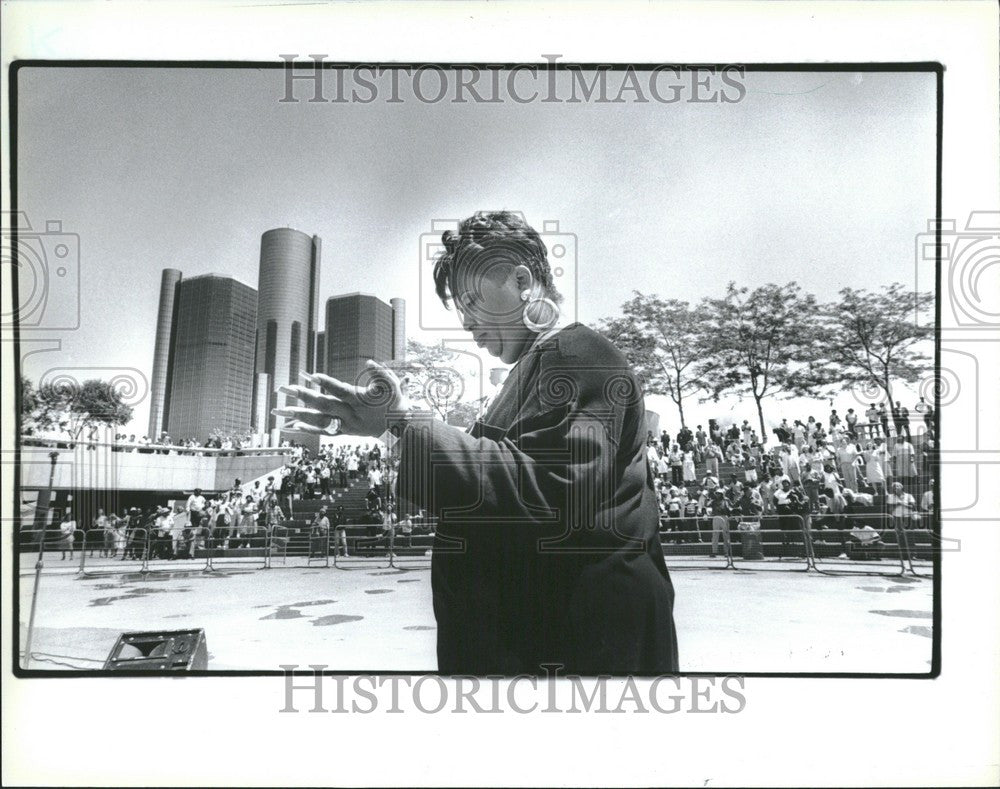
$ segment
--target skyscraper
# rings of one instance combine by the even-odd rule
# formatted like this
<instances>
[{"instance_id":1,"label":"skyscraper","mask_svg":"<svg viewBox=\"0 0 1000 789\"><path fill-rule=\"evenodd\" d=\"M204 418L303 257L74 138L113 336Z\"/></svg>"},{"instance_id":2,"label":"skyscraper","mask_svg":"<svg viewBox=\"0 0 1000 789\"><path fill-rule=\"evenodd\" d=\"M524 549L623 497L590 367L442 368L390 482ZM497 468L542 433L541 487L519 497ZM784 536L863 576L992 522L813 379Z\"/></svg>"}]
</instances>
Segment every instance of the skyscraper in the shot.
<instances>
[{"instance_id":1,"label":"skyscraper","mask_svg":"<svg viewBox=\"0 0 1000 789\"><path fill-rule=\"evenodd\" d=\"M358 382L368 359L388 361L401 359L400 351L405 352L405 300L393 298L392 307L371 294L352 293L329 298L326 303L324 340L325 352L324 372L332 377L352 383Z\"/></svg>"},{"instance_id":2,"label":"skyscraper","mask_svg":"<svg viewBox=\"0 0 1000 789\"><path fill-rule=\"evenodd\" d=\"M176 288L182 278L182 272L176 269L168 268L162 271L150 395L151 400L148 433L149 438L155 439L166 429L171 382L170 373L170 363L173 347L176 312Z\"/></svg>"},{"instance_id":3,"label":"skyscraper","mask_svg":"<svg viewBox=\"0 0 1000 789\"><path fill-rule=\"evenodd\" d=\"M262 235L259 267L255 364L254 413L267 414L266 424L254 425L258 433L270 432L272 445L280 441L280 428L284 420L270 414L271 409L286 405L286 397L276 392L279 385L300 384L299 372L314 372L321 239L290 228L279 228L267 231ZM259 378L266 373L267 379Z\"/></svg>"},{"instance_id":4,"label":"skyscraper","mask_svg":"<svg viewBox=\"0 0 1000 789\"><path fill-rule=\"evenodd\" d=\"M171 384L164 408L166 430L174 441L192 438L203 441L216 430L226 435L244 435L250 430L250 404L256 319L257 291L231 278L213 274L207 274L178 281L174 289L175 297L172 350L169 356L167 377Z\"/></svg>"}]
</instances>

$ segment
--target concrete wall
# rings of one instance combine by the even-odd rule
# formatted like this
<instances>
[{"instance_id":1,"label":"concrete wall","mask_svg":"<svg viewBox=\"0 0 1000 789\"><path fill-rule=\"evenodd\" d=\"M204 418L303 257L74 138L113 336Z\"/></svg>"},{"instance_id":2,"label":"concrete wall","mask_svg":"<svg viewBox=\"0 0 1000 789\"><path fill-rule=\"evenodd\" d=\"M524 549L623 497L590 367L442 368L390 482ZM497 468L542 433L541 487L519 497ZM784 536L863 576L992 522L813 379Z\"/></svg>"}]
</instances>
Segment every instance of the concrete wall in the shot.
<instances>
[{"instance_id":1,"label":"concrete wall","mask_svg":"<svg viewBox=\"0 0 1000 789\"><path fill-rule=\"evenodd\" d=\"M185 491L200 488L206 491L229 489L236 477L246 482L274 472L283 465L284 455L272 454L231 457L148 454L136 452L112 452L108 446L101 445L89 450L85 445L78 445L75 449L23 446L21 457L21 488L25 490L42 490L48 487L51 468L50 453L55 451L57 455L53 487L58 490L142 490Z\"/></svg>"}]
</instances>

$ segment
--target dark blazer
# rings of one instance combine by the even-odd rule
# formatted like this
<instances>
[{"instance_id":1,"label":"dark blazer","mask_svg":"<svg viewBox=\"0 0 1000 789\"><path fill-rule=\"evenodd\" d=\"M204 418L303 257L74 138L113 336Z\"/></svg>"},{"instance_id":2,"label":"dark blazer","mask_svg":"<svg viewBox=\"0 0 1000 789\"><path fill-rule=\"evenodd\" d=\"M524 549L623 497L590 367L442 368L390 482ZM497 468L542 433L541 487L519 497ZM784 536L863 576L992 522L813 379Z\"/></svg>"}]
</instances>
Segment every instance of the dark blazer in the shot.
<instances>
[{"instance_id":1,"label":"dark blazer","mask_svg":"<svg viewBox=\"0 0 1000 789\"><path fill-rule=\"evenodd\" d=\"M432 562L433 603L437 622L439 672L451 674L544 674L543 664L559 664L561 674L664 674L678 671L677 645L672 612L674 595L658 536L658 512L646 455L642 389L623 355L601 335L581 324L573 324L534 345L512 369L498 396L469 432L430 419L411 422L400 438L399 498L439 517Z\"/></svg>"}]
</instances>

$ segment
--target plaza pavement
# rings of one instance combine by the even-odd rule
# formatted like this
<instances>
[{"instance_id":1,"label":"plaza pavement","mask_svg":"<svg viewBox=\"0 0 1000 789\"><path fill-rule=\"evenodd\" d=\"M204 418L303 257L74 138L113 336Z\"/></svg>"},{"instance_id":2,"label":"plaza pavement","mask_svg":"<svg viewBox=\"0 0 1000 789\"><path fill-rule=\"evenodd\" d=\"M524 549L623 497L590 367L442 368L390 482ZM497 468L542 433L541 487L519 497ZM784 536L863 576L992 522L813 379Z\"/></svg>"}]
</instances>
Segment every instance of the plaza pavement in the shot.
<instances>
[{"instance_id":1,"label":"plaza pavement","mask_svg":"<svg viewBox=\"0 0 1000 789\"><path fill-rule=\"evenodd\" d=\"M389 569L386 560L348 560L345 567L307 566L302 558L268 569L249 565L216 563L217 572L204 572L204 562L171 562L168 570L138 574L138 563L94 562L89 577L77 577L74 565L49 554L41 579L31 669L98 669L122 631L204 628L211 670L277 670L282 665L324 664L332 670L427 672L435 670L435 623L431 605L430 575L426 561L409 569ZM927 673L931 662L932 581L913 577L828 576L777 569L721 571L701 568L671 571L676 593L675 612L682 670L725 673L774 672ZM22 556L19 583L20 642L23 651L34 577L34 556Z\"/></svg>"}]
</instances>

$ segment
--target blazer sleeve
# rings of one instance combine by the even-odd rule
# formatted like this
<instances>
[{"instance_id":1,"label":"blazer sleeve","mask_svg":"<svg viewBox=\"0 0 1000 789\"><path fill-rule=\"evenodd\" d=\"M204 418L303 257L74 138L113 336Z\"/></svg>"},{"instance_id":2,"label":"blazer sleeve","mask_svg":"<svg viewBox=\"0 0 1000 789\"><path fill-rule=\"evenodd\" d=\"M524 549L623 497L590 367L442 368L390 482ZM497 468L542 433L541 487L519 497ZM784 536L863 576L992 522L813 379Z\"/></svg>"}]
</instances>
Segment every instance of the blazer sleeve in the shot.
<instances>
[{"instance_id":1,"label":"blazer sleeve","mask_svg":"<svg viewBox=\"0 0 1000 789\"><path fill-rule=\"evenodd\" d=\"M619 490L622 476L631 459L618 450L625 431L633 432L640 414L635 408L638 385L630 371L618 371L619 380L609 385L607 375L595 381L579 380L563 403L556 398L535 397L524 405L511 427L505 430L483 426L473 434L438 421L424 420L407 425L399 444L400 468L397 485L400 499L435 514L444 522L481 523L493 527L504 524L562 524L582 528L609 528L608 518L614 516L611 504Z\"/></svg>"}]
</instances>

